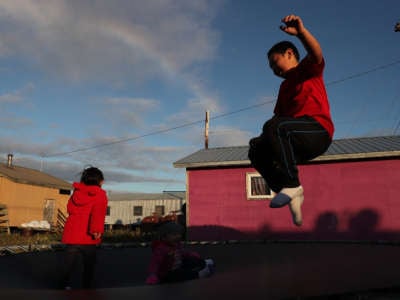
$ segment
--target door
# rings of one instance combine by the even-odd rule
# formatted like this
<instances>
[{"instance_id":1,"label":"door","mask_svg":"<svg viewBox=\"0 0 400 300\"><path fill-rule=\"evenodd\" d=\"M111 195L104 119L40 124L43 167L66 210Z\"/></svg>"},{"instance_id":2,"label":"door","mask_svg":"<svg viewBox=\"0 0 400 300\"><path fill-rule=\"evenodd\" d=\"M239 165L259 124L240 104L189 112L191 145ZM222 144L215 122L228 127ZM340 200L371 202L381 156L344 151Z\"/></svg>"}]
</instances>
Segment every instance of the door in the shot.
<instances>
[{"instance_id":1,"label":"door","mask_svg":"<svg viewBox=\"0 0 400 300\"><path fill-rule=\"evenodd\" d=\"M55 210L55 200L53 199L46 199L44 204L43 215L43 220L48 221L49 223L49 224L53 225L54 216Z\"/></svg>"}]
</instances>

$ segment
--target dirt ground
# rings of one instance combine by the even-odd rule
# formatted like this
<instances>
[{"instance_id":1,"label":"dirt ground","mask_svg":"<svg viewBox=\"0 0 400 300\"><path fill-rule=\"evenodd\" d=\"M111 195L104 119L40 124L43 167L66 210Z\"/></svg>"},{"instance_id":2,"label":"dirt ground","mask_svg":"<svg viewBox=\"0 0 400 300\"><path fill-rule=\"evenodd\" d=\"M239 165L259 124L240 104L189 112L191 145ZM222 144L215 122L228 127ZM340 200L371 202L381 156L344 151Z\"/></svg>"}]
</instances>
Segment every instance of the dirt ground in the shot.
<instances>
[{"instance_id":1,"label":"dirt ground","mask_svg":"<svg viewBox=\"0 0 400 300\"><path fill-rule=\"evenodd\" d=\"M241 299L249 298L256 299L400 299L400 263L400 246L364 244L317 243L241 243L235 244L204 245L188 246L205 257L213 258L217 265L216 273L210 278L166 285L150 286L145 285L146 270L150 257L150 247L116 247L98 249L98 258L95 290L80 290L77 280L75 290L67 291L58 289L64 251L49 251L0 256L0 299L81 299L134 299L226 299L230 298Z\"/></svg>"}]
</instances>

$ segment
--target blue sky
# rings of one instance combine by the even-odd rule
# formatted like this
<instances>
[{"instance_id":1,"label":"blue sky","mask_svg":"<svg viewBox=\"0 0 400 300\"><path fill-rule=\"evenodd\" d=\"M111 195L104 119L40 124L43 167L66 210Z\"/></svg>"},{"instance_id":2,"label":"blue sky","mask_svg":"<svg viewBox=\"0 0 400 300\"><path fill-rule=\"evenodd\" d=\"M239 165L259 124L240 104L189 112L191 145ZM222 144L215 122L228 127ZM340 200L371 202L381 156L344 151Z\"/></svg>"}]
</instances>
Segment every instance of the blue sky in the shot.
<instances>
[{"instance_id":1,"label":"blue sky","mask_svg":"<svg viewBox=\"0 0 400 300\"><path fill-rule=\"evenodd\" d=\"M73 1L69 0L14 0L0 2L0 110L0 161L6 161L7 153L14 153L14 164L38 169L71 182L79 179L79 173L85 165L93 165L103 169L106 178L105 189L111 192L156 192L185 189L185 170L173 168L173 162L204 147L204 119L206 110L211 111L209 147L246 145L251 137L258 135L264 122L271 117L281 79L274 76L266 63L265 53L276 42L287 39L296 43L303 57L305 53L298 40L279 31L280 19L290 13L301 16L305 25L320 41L326 62L324 75L336 129L335 138L342 138L400 134L400 33L393 30L400 17L400 0L305 1L229 0L166 0L162 1L116 0Z\"/></svg>"}]
</instances>

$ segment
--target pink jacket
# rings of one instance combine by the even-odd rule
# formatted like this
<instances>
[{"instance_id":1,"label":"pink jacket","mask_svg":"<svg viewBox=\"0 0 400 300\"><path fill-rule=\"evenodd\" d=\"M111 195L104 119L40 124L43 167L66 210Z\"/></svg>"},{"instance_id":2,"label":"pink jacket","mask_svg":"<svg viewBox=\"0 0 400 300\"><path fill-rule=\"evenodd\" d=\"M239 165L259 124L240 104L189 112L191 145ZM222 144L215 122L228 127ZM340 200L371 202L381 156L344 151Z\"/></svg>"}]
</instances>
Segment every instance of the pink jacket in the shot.
<instances>
[{"instance_id":1,"label":"pink jacket","mask_svg":"<svg viewBox=\"0 0 400 300\"><path fill-rule=\"evenodd\" d=\"M88 244L99 244L102 239L94 239L92 235L94 233L104 233L104 225L108 199L107 200L106 192L98 186L88 186L82 183L73 183L74 191L67 204L67 210L69 215L65 224L62 238L62 242L66 244L79 244L83 245Z\"/></svg>"},{"instance_id":2,"label":"pink jacket","mask_svg":"<svg viewBox=\"0 0 400 300\"><path fill-rule=\"evenodd\" d=\"M166 276L168 272L172 271L175 264L176 255L178 251L178 254L183 259L186 257L193 257L200 258L199 254L195 252L185 250L182 243L176 244L170 244L163 241L157 240L152 243L152 254L148 269L149 278L156 276L159 282Z\"/></svg>"}]
</instances>

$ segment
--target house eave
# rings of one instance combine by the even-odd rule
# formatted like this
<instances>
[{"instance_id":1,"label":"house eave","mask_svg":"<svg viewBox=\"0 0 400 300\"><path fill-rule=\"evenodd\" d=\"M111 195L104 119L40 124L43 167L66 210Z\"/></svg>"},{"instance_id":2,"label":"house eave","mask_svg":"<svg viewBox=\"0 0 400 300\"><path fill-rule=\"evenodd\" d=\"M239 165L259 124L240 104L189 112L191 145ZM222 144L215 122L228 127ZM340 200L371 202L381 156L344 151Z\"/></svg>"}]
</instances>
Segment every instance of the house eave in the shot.
<instances>
[{"instance_id":1,"label":"house eave","mask_svg":"<svg viewBox=\"0 0 400 300\"><path fill-rule=\"evenodd\" d=\"M331 161L360 160L378 158L376 159L387 158L399 158L400 156L400 151L388 151L386 152L379 152L357 153L344 154L328 155L323 155L316 158L311 161Z\"/></svg>"},{"instance_id":2,"label":"house eave","mask_svg":"<svg viewBox=\"0 0 400 300\"><path fill-rule=\"evenodd\" d=\"M4 174L0 174L0 177L6 178L12 182L19 184L31 185L32 186L44 187L53 189L66 190L71 190L73 189L72 184L67 183L65 184L57 184L47 183L35 182L28 180L11 177Z\"/></svg>"},{"instance_id":3,"label":"house eave","mask_svg":"<svg viewBox=\"0 0 400 300\"><path fill-rule=\"evenodd\" d=\"M340 161L357 160L380 159L396 158L400 158L400 151L389 151L385 152L379 152L357 153L344 154L328 155L323 155L316 158L309 162L319 162ZM238 161L222 161L214 162L216 161L204 162L178 163L174 163L173 166L176 168L188 168L186 169L195 168L223 167L234 166L251 166L250 160L240 160Z\"/></svg>"},{"instance_id":4,"label":"house eave","mask_svg":"<svg viewBox=\"0 0 400 300\"><path fill-rule=\"evenodd\" d=\"M247 160L241 160L239 161L234 161L214 162L203 162L183 163L175 163L172 165L176 168L195 168L210 167L229 166L236 166L249 165L251 161Z\"/></svg>"}]
</instances>

